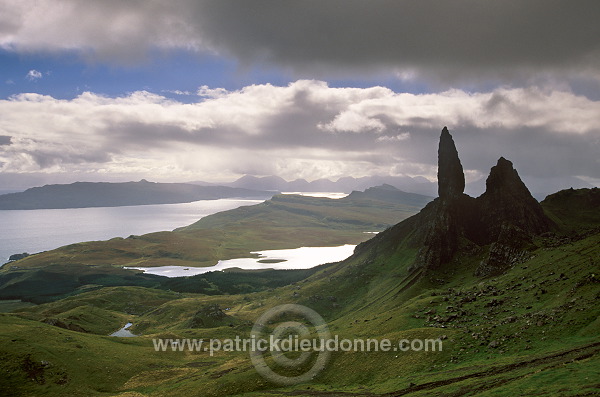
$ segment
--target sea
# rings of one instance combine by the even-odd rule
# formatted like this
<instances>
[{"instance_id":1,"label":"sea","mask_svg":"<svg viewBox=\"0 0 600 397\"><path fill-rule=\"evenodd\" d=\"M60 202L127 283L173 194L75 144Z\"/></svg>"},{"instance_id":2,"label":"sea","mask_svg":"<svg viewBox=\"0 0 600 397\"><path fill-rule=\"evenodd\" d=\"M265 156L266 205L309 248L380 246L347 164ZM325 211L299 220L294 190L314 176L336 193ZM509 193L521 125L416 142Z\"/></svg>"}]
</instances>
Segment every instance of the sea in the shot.
<instances>
[{"instance_id":1,"label":"sea","mask_svg":"<svg viewBox=\"0 0 600 397\"><path fill-rule=\"evenodd\" d=\"M125 237L160 231L168 231L191 224L205 216L243 206L253 205L263 202L263 200L244 199L220 199L216 200L205 200L188 203L133 206L62 209L18 210L0 210L0 267L13 254L26 252L32 254L53 249L70 244L87 241L106 240L116 237Z\"/></svg>"},{"instance_id":2,"label":"sea","mask_svg":"<svg viewBox=\"0 0 600 397\"><path fill-rule=\"evenodd\" d=\"M9 210L0 210L0 266L6 262L11 255L25 252L31 254L53 249L78 242L106 240L116 237L125 237L161 231L168 231L189 225L208 215L244 206L253 205L263 202L265 200L247 199L220 199L196 201L188 203L113 207L77 208L69 209ZM287 192L283 194L292 194L339 199L345 197L346 193L326 192L311 193L295 192Z\"/></svg>"}]
</instances>

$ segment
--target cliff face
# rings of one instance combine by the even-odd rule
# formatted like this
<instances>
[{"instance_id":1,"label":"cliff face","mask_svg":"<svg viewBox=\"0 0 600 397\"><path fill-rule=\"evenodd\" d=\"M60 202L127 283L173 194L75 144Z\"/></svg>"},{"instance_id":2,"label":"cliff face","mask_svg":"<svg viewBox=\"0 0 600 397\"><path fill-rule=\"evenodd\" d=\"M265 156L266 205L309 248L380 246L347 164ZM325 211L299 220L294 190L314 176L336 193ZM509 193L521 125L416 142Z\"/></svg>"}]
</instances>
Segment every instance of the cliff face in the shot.
<instances>
[{"instance_id":1,"label":"cliff face","mask_svg":"<svg viewBox=\"0 0 600 397\"><path fill-rule=\"evenodd\" d=\"M439 197L429 204L418 214L420 227L415 234L414 242L422 247L419 251L414 266L429 269L435 269L452 260L462 241L482 246L490 245L489 252L477 271L480 276L499 274L525 254L524 248L531 240L531 236L550 230L552 223L544 214L540 204L534 199L514 168L511 162L501 157L491 171L486 183L486 192L476 199L463 193L465 184L463 169L452 137L445 126L441 134L438 155L438 185Z\"/></svg>"}]
</instances>

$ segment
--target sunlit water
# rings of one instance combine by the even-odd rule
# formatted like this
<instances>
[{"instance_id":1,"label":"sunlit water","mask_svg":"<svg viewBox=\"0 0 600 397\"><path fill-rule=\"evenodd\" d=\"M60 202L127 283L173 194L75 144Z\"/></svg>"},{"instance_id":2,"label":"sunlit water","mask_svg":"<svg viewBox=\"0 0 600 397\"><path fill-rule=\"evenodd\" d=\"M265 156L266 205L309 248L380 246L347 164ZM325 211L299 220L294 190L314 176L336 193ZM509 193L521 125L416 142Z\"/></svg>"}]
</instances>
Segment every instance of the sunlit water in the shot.
<instances>
[{"instance_id":1,"label":"sunlit water","mask_svg":"<svg viewBox=\"0 0 600 397\"><path fill-rule=\"evenodd\" d=\"M108 336L123 337L134 337L138 335L133 334L129 329L133 324L129 322L128 322L124 327L113 333Z\"/></svg>"},{"instance_id":2,"label":"sunlit water","mask_svg":"<svg viewBox=\"0 0 600 397\"><path fill-rule=\"evenodd\" d=\"M298 195L312 197L326 198L335 199L340 199L345 197L349 195L348 193L334 192L282 192L282 194Z\"/></svg>"},{"instance_id":3,"label":"sunlit water","mask_svg":"<svg viewBox=\"0 0 600 397\"><path fill-rule=\"evenodd\" d=\"M66 245L83 241L106 240L115 237L123 237L173 229L191 224L203 217L215 213L243 206L258 204L264 200L232 199L198 201L190 203L135 206L64 209L15 210L0 210L0 266L7 261L10 255L23 252L34 253L53 249Z\"/></svg>"},{"instance_id":4,"label":"sunlit water","mask_svg":"<svg viewBox=\"0 0 600 397\"><path fill-rule=\"evenodd\" d=\"M257 254L258 258L243 258L224 260L220 260L215 266L203 267L166 266L150 267L130 267L127 269L135 269L142 270L147 273L157 275L169 277L177 277L197 275L212 271L219 271L231 268L238 268L247 270L264 269L305 269L310 268L327 263L341 261L351 256L356 245L347 245L332 247L304 247L293 249L271 250L253 252L250 254ZM276 263L266 263L263 261L279 261Z\"/></svg>"}]
</instances>

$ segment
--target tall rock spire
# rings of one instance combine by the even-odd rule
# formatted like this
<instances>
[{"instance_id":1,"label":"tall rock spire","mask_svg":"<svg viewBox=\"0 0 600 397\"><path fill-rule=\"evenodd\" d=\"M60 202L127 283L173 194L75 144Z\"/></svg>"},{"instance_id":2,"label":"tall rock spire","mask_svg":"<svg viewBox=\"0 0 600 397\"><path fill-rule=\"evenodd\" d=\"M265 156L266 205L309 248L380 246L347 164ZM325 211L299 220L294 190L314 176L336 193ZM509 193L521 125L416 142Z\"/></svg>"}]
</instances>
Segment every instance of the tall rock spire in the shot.
<instances>
[{"instance_id":1,"label":"tall rock spire","mask_svg":"<svg viewBox=\"0 0 600 397\"><path fill-rule=\"evenodd\" d=\"M448 127L444 127L441 133L438 152L438 196L443 199L461 196L464 191L465 185L465 180L463 170L454 141L447 128Z\"/></svg>"},{"instance_id":2,"label":"tall rock spire","mask_svg":"<svg viewBox=\"0 0 600 397\"><path fill-rule=\"evenodd\" d=\"M465 182L463 170L454 141L447 128L445 126L441 133L438 152L438 188L439 198L427 205L420 213L423 223L417 235L421 236L423 247L419 250L416 260L417 266L429 269L436 268L452 259L458 248L459 237L463 234L464 223L470 218L471 214L464 211L474 199L464 194Z\"/></svg>"},{"instance_id":3,"label":"tall rock spire","mask_svg":"<svg viewBox=\"0 0 600 397\"><path fill-rule=\"evenodd\" d=\"M541 206L533 197L520 178L511 161L501 157L496 165L492 167L486 182L486 192L477 199L481 208L481 219L485 224L491 239L496 239L500 233L502 224L506 222L519 228L528 234L537 234L545 232L550 229L551 222L545 215Z\"/></svg>"}]
</instances>

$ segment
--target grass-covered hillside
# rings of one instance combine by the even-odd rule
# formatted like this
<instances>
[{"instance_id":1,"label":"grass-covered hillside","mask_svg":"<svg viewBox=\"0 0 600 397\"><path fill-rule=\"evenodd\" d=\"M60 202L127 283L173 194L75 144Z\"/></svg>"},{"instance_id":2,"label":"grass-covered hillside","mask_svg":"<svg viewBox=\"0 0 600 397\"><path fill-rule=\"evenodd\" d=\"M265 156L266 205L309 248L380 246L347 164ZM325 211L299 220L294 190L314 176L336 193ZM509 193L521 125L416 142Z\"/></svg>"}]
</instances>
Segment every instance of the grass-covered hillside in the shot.
<instances>
[{"instance_id":1,"label":"grass-covered hillside","mask_svg":"<svg viewBox=\"0 0 600 397\"><path fill-rule=\"evenodd\" d=\"M358 247L354 256L343 262L323 266L307 278L276 288L251 293L216 295L171 292L139 287L109 287L1 316L0 331L5 343L2 350L3 390L12 395L151 396L403 396L453 396L472 395L495 396L535 395L540 396L592 396L599 389L600 355L600 308L599 223L576 220L564 206L597 194L596 190L563 192L559 203L551 197L541 205L548 216L563 220L553 231L535 238L528 247L528 253L499 276L483 277L473 275L489 248L463 247L449 265L423 273L412 266L418 251L404 235L414 227L411 220L399 224ZM154 352L152 338L221 338L248 337L254 321L267 310L283 303L297 303L314 309L326 320L330 331L342 338L386 338L393 340L437 337L444 342L442 352L335 352L322 372L309 382L288 386L278 386L261 377L252 366L247 352L196 352L182 351ZM114 338L105 335L132 321L135 338ZM596 217L599 209L592 204L581 208Z\"/></svg>"}]
</instances>

